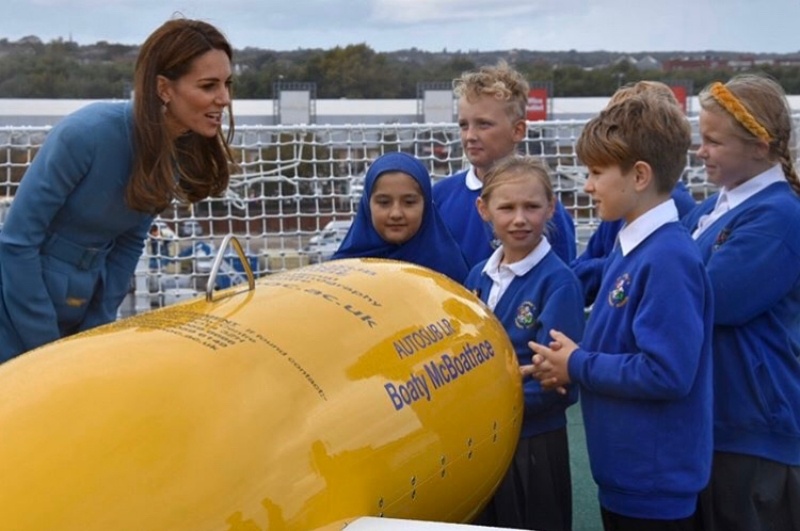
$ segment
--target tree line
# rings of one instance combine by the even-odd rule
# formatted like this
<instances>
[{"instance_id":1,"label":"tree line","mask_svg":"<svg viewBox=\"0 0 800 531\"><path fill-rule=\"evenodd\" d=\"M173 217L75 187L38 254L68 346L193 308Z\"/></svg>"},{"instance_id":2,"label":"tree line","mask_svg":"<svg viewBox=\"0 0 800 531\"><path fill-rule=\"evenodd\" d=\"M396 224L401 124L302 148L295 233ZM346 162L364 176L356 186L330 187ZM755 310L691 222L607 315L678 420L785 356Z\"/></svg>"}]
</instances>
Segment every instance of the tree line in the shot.
<instances>
[{"instance_id":1,"label":"tree line","mask_svg":"<svg viewBox=\"0 0 800 531\"><path fill-rule=\"evenodd\" d=\"M527 52L518 50L491 52L427 52L414 49L395 52L376 52L364 43L326 50L316 49L277 51L248 48L234 52L234 97L244 99L271 99L276 82L309 82L315 85L317 98L326 99L415 99L419 83L449 83L463 72L504 59L511 63L531 81L551 84L554 97L609 96L623 83L646 79L670 82L679 81L690 84L695 94L711 81L728 79L734 72L727 70L697 70L669 73L658 70L640 70L628 61L613 61L621 55L608 52ZM16 42L0 39L0 98L128 98L132 87L133 70L138 47L103 42L85 46L58 39L45 44L32 36ZM800 94L800 68L796 66L761 65L758 71L770 75L780 82L788 94Z\"/></svg>"}]
</instances>

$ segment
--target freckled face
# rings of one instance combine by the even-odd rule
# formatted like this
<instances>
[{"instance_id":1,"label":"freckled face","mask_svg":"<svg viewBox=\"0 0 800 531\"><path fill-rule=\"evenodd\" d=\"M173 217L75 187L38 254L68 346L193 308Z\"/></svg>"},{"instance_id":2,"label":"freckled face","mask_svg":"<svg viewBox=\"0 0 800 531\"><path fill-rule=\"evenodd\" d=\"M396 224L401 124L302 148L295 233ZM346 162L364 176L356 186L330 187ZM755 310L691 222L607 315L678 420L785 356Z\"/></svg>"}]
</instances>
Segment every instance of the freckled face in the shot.
<instances>
[{"instance_id":1,"label":"freckled face","mask_svg":"<svg viewBox=\"0 0 800 531\"><path fill-rule=\"evenodd\" d=\"M174 81L162 76L158 77L159 96L167 105L166 121L171 134L174 138L190 130L205 137L214 137L221 127L223 110L230 104L231 69L230 60L223 50L210 50L194 60L189 71L183 76Z\"/></svg>"},{"instance_id":2,"label":"freckled face","mask_svg":"<svg viewBox=\"0 0 800 531\"><path fill-rule=\"evenodd\" d=\"M401 172L387 172L378 177L373 187L370 203L371 217L373 225L380 236L387 242L398 245L407 242L417 233L422 223L424 211L424 198L418 183L408 174Z\"/></svg>"}]
</instances>

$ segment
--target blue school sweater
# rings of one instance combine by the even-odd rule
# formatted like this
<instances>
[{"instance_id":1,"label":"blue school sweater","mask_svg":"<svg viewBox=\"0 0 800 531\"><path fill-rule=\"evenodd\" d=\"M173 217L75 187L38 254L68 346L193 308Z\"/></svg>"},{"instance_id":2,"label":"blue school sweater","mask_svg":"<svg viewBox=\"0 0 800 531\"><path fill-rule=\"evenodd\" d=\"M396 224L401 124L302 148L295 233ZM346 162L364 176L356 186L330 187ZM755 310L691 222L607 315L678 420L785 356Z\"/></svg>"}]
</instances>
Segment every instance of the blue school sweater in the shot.
<instances>
[{"instance_id":1,"label":"blue school sweater","mask_svg":"<svg viewBox=\"0 0 800 531\"><path fill-rule=\"evenodd\" d=\"M477 210L476 202L480 195L480 190L470 190L465 183L468 169L438 182L433 187L433 200L441 216L453 236L459 243L470 268L489 257L494 250L491 243L494 238L492 227L481 218ZM569 263L576 257L576 242L574 221L561 202L556 200L555 211L552 219L548 226L547 237L553 250L565 263Z\"/></svg>"},{"instance_id":2,"label":"blue school sweater","mask_svg":"<svg viewBox=\"0 0 800 531\"><path fill-rule=\"evenodd\" d=\"M786 182L780 182L769 186L726 213L700 235L697 242L711 279L716 303L713 346L715 362L715 407L714 428L715 450L757 456L794 466L800 465L800 200ZM710 213L716 202L715 195L706 201L682 221L693 231L701 215Z\"/></svg>"},{"instance_id":3,"label":"blue school sweater","mask_svg":"<svg viewBox=\"0 0 800 531\"><path fill-rule=\"evenodd\" d=\"M600 505L613 512L634 518L655 519L675 519L687 517L694 513L698 494L706 485L710 476L712 441L711 329L713 317L712 290L700 254L687 230L676 221L659 227L625 257L618 247L610 254L598 296L588 320L583 342L571 355L568 365L570 379L579 385L591 470L598 486Z\"/></svg>"},{"instance_id":4,"label":"blue school sweater","mask_svg":"<svg viewBox=\"0 0 800 531\"><path fill-rule=\"evenodd\" d=\"M580 284L572 272L551 250L540 262L524 275L515 277L497 303L494 312L504 327L513 345L520 364L531 364L532 352L527 343L532 340L547 345L551 340L548 332L554 328L562 331L577 341L581 338L585 321ZM544 392L537 380L529 379L524 384L525 409L521 437L531 437L567 426L565 409L576 402L578 397L576 387L571 385L568 395L562 395L552 391ZM492 285L492 279L482 271L488 259L473 267L464 285L476 293L481 300L487 301Z\"/></svg>"},{"instance_id":5,"label":"blue school sweater","mask_svg":"<svg viewBox=\"0 0 800 531\"><path fill-rule=\"evenodd\" d=\"M611 252L615 243L617 235L624 224L624 220L616 220L614 221L602 221L592 235L585 250L579 257L572 261L570 265L583 286L586 306L591 306L596 298L602 277L602 270L607 257ZM683 182L679 181L672 191L671 196L677 208L680 218L684 217L696 207L696 202Z\"/></svg>"}]
</instances>

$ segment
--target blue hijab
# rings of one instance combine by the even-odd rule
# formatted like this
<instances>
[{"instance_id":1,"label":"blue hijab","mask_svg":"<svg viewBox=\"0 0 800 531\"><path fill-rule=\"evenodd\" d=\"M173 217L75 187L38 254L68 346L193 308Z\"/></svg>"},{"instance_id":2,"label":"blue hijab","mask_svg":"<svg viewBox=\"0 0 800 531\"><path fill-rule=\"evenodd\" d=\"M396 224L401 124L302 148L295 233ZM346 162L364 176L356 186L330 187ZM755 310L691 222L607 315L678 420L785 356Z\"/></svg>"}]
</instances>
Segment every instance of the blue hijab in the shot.
<instances>
[{"instance_id":1,"label":"blue hijab","mask_svg":"<svg viewBox=\"0 0 800 531\"><path fill-rule=\"evenodd\" d=\"M459 246L450 233L433 204L431 178L425 166L413 156L400 152L393 152L382 155L374 161L367 172L363 194L353 223L346 236L333 258L371 257L394 259L413 263L429 268L446 275L460 283L465 279L469 271ZM410 175L418 184L424 199L423 217L419 230L409 241L399 245L386 242L375 229L371 217L370 199L374 187L379 177L385 173L398 171Z\"/></svg>"}]
</instances>

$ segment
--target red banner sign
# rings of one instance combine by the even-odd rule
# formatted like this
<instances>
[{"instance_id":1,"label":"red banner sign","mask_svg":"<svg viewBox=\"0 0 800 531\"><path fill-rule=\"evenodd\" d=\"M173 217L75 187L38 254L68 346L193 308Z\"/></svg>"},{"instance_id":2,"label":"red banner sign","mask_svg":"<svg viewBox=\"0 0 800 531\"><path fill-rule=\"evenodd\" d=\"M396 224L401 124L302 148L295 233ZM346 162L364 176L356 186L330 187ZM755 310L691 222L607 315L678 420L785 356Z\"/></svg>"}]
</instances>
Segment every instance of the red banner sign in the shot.
<instances>
[{"instance_id":1,"label":"red banner sign","mask_svg":"<svg viewBox=\"0 0 800 531\"><path fill-rule=\"evenodd\" d=\"M685 86L679 85L672 85L670 87L679 104L685 113L687 112L687 90Z\"/></svg>"},{"instance_id":2,"label":"red banner sign","mask_svg":"<svg viewBox=\"0 0 800 531\"><path fill-rule=\"evenodd\" d=\"M530 121L547 120L547 108L548 92L546 88L535 88L529 90L526 119Z\"/></svg>"}]
</instances>

